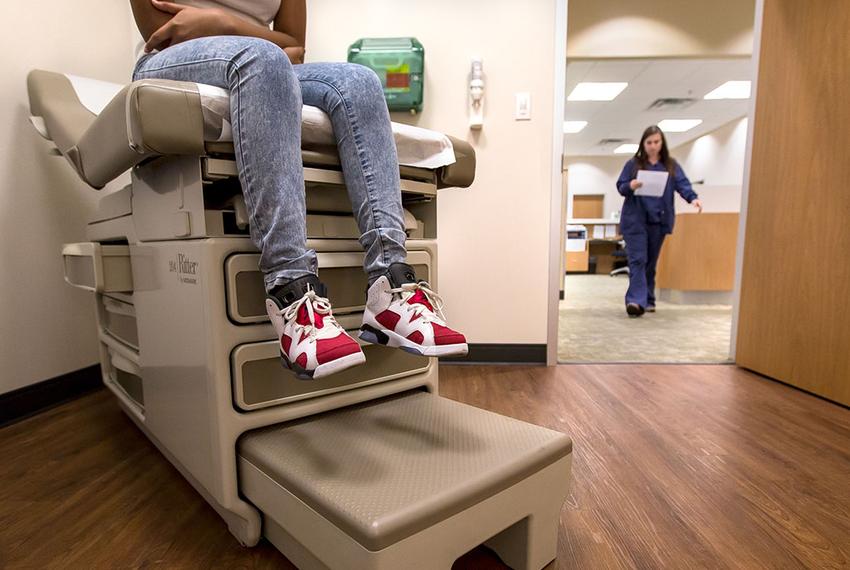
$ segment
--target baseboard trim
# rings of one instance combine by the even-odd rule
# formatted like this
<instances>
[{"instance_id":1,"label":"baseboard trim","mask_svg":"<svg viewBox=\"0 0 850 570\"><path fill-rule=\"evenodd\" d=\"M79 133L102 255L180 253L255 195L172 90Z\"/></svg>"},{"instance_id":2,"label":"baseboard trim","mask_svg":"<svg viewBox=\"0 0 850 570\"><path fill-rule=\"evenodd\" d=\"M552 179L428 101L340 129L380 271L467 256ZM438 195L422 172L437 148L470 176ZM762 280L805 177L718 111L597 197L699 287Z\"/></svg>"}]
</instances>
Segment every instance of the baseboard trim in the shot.
<instances>
[{"instance_id":1,"label":"baseboard trim","mask_svg":"<svg viewBox=\"0 0 850 570\"><path fill-rule=\"evenodd\" d=\"M100 387L102 383L100 365L97 364L53 378L0 395L0 428L30 417L55 406L77 398Z\"/></svg>"},{"instance_id":2,"label":"baseboard trim","mask_svg":"<svg viewBox=\"0 0 850 570\"><path fill-rule=\"evenodd\" d=\"M546 365L546 344L529 344L473 343L468 345L470 350L466 356L458 358L440 358L440 363L448 365L453 364L532 364Z\"/></svg>"}]
</instances>

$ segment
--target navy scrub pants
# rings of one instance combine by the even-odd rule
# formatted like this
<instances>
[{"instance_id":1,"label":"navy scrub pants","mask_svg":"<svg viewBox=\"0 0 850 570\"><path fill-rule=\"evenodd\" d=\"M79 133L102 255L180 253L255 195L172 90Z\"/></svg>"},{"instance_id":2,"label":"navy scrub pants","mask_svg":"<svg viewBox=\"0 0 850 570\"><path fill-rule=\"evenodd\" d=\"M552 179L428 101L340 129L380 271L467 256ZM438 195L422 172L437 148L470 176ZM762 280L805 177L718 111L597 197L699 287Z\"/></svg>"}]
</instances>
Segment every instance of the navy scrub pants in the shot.
<instances>
[{"instance_id":1,"label":"navy scrub pants","mask_svg":"<svg viewBox=\"0 0 850 570\"><path fill-rule=\"evenodd\" d=\"M625 300L626 304L635 303L644 308L655 305L655 285L656 267L661 248L665 237L660 224L641 224L640 226L624 234L629 270L629 287L626 293Z\"/></svg>"}]
</instances>

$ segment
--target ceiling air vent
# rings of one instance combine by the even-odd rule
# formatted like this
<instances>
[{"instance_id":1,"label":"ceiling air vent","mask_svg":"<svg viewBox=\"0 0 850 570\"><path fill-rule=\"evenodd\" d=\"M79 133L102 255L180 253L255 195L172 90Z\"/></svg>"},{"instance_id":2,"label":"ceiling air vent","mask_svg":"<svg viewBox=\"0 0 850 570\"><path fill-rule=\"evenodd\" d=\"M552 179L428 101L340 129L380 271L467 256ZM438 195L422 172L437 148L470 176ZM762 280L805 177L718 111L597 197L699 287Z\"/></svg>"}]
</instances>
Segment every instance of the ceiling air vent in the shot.
<instances>
[{"instance_id":1,"label":"ceiling air vent","mask_svg":"<svg viewBox=\"0 0 850 570\"><path fill-rule=\"evenodd\" d=\"M618 146L622 144L631 142L631 139L621 138L607 138L599 140L598 146Z\"/></svg>"},{"instance_id":2,"label":"ceiling air vent","mask_svg":"<svg viewBox=\"0 0 850 570\"><path fill-rule=\"evenodd\" d=\"M682 110L687 108L694 104L697 100L692 98L658 98L646 109L649 111L667 111Z\"/></svg>"}]
</instances>

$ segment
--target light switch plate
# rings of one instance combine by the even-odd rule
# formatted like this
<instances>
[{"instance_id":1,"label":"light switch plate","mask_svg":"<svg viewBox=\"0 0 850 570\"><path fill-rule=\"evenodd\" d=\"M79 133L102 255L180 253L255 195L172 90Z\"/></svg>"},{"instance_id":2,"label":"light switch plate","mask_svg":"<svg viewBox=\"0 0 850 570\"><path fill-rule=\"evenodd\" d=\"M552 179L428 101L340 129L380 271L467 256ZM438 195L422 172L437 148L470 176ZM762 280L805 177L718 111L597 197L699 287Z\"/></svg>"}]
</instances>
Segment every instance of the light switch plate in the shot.
<instances>
[{"instance_id":1,"label":"light switch plate","mask_svg":"<svg viewBox=\"0 0 850 570\"><path fill-rule=\"evenodd\" d=\"M528 92L517 92L515 95L515 120L531 120L531 94Z\"/></svg>"}]
</instances>

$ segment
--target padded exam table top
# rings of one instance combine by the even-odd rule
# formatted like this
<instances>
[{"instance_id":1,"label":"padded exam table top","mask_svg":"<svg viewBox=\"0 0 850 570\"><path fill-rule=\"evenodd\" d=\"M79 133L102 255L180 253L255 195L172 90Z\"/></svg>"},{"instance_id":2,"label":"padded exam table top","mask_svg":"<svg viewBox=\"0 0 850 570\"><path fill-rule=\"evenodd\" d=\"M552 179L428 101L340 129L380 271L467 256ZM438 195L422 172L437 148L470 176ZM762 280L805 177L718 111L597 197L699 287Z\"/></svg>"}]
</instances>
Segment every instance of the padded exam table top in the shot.
<instances>
[{"instance_id":1,"label":"padded exam table top","mask_svg":"<svg viewBox=\"0 0 850 570\"><path fill-rule=\"evenodd\" d=\"M233 155L232 134L229 123L229 94L226 90L197 83L150 79L133 82L127 86L35 69L27 76L32 122L42 135L55 143L59 151L67 157L83 180L95 188L100 188L133 166L150 157L169 155ZM402 175L434 177L438 187L469 186L474 178L475 154L469 143L437 132L408 125L392 123ZM302 144L305 162L333 168L339 165L331 123L326 114L314 107L305 106L302 111Z\"/></svg>"}]
</instances>

